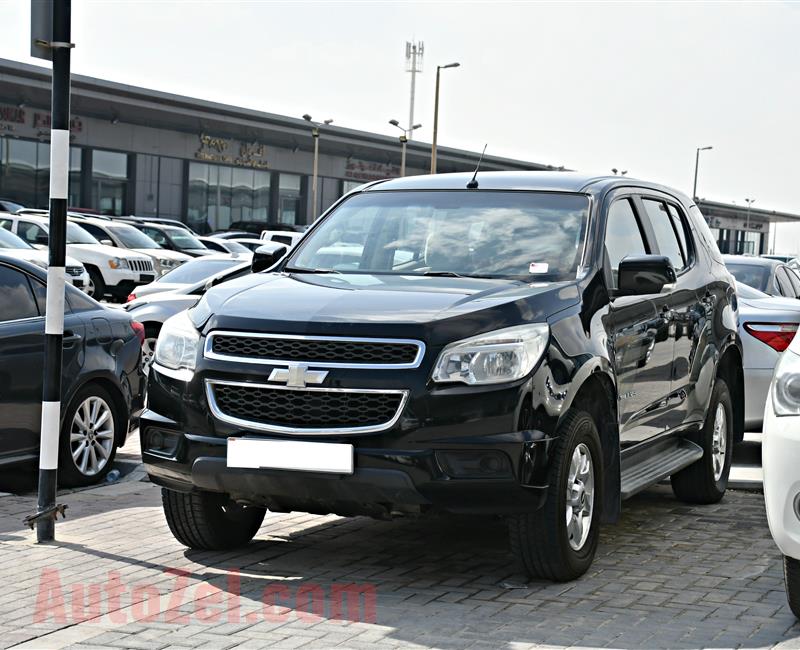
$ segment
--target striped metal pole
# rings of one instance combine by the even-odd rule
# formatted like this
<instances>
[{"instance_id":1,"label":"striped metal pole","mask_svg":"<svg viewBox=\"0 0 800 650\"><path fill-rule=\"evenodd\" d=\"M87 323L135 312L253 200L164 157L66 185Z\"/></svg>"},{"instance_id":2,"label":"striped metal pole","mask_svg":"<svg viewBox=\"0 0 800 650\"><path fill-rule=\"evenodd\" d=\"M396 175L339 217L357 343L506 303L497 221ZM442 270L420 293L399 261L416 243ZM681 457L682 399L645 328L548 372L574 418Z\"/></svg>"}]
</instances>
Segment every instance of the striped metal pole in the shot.
<instances>
[{"instance_id":1,"label":"striped metal pole","mask_svg":"<svg viewBox=\"0 0 800 650\"><path fill-rule=\"evenodd\" d=\"M67 204L68 194L70 98L70 28L71 0L57 0L53 3L52 92L50 160L49 263L47 283L45 329L45 345L37 512L53 514L36 519L37 543L54 540L56 507L57 474L61 420L61 387L65 291L65 257Z\"/></svg>"}]
</instances>

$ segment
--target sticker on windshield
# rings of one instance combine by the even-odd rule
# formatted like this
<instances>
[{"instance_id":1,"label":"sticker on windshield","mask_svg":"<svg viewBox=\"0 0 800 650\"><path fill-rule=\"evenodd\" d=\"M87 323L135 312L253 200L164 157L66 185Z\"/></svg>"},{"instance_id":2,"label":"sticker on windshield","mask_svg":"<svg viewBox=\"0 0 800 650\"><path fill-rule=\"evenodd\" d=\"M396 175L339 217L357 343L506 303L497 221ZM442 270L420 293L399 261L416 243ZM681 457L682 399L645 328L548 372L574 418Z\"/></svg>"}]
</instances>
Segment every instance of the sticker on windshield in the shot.
<instances>
[{"instance_id":1,"label":"sticker on windshield","mask_svg":"<svg viewBox=\"0 0 800 650\"><path fill-rule=\"evenodd\" d=\"M529 265L529 274L543 274L548 273L549 265L548 263L538 263L534 262Z\"/></svg>"}]
</instances>

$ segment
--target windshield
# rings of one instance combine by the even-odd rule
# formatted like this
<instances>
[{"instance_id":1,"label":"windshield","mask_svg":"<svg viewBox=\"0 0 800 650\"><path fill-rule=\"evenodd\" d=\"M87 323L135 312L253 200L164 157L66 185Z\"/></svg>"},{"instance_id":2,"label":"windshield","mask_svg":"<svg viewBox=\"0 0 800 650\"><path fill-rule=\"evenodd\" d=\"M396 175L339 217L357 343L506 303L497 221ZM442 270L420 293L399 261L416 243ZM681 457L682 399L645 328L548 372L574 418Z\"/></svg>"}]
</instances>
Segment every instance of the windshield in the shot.
<instances>
[{"instance_id":1,"label":"windshield","mask_svg":"<svg viewBox=\"0 0 800 650\"><path fill-rule=\"evenodd\" d=\"M736 282L736 290L737 294L740 298L751 299L757 299L768 298L769 295L750 286L739 282Z\"/></svg>"},{"instance_id":2,"label":"windshield","mask_svg":"<svg viewBox=\"0 0 800 650\"><path fill-rule=\"evenodd\" d=\"M162 247L151 238L142 232L132 226L126 225L117 225L108 227L120 241L123 247L131 249L158 249Z\"/></svg>"},{"instance_id":3,"label":"windshield","mask_svg":"<svg viewBox=\"0 0 800 650\"><path fill-rule=\"evenodd\" d=\"M16 235L10 232L4 228L0 228L0 248L9 249L29 249L33 247Z\"/></svg>"},{"instance_id":4,"label":"windshield","mask_svg":"<svg viewBox=\"0 0 800 650\"><path fill-rule=\"evenodd\" d=\"M99 244L99 241L87 231L74 223L68 221L66 232L66 244Z\"/></svg>"},{"instance_id":5,"label":"windshield","mask_svg":"<svg viewBox=\"0 0 800 650\"><path fill-rule=\"evenodd\" d=\"M248 253L252 252L250 249L238 242L233 240L227 240L223 245L227 252L234 253Z\"/></svg>"},{"instance_id":6,"label":"windshield","mask_svg":"<svg viewBox=\"0 0 800 650\"><path fill-rule=\"evenodd\" d=\"M176 248L183 249L206 249L205 245L186 230L179 228L171 228L167 230L168 236Z\"/></svg>"},{"instance_id":7,"label":"windshield","mask_svg":"<svg viewBox=\"0 0 800 650\"><path fill-rule=\"evenodd\" d=\"M771 272L771 267L763 265L732 263L726 261L726 267L734 276L737 282L753 287L761 291L767 291L768 285Z\"/></svg>"},{"instance_id":8,"label":"windshield","mask_svg":"<svg viewBox=\"0 0 800 650\"><path fill-rule=\"evenodd\" d=\"M192 284L206 279L217 273L233 266L242 264L242 258L219 259L207 260L200 258L185 263L161 277L157 282L173 283L180 284Z\"/></svg>"},{"instance_id":9,"label":"windshield","mask_svg":"<svg viewBox=\"0 0 800 650\"><path fill-rule=\"evenodd\" d=\"M287 270L314 270L347 273L366 273L414 275L434 274L513 279L528 281L556 281L574 279L581 261L589 211L589 199L584 195L507 191L390 191L358 194L347 200L308 235L287 264Z\"/></svg>"}]
</instances>

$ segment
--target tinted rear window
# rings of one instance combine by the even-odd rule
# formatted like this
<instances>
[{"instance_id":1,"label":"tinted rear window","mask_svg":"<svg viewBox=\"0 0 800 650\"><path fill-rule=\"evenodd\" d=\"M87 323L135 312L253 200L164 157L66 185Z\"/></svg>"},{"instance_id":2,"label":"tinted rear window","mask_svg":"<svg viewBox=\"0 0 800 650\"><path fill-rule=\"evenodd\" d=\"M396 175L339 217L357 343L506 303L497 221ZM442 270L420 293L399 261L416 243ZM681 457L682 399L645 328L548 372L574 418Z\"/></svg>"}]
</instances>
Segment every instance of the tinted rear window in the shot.
<instances>
[{"instance_id":1,"label":"tinted rear window","mask_svg":"<svg viewBox=\"0 0 800 650\"><path fill-rule=\"evenodd\" d=\"M744 284L769 293L768 283L770 276L770 267L751 264L731 263L726 264L728 269L734 276L737 282Z\"/></svg>"}]
</instances>

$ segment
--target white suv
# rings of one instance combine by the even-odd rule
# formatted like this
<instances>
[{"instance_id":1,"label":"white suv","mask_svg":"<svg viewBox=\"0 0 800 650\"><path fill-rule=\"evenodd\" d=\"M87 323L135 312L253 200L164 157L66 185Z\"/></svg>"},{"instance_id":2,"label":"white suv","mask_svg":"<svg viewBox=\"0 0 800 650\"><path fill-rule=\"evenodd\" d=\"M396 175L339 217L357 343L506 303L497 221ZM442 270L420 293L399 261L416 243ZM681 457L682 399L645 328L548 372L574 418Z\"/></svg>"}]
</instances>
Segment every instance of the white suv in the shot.
<instances>
[{"instance_id":1,"label":"white suv","mask_svg":"<svg viewBox=\"0 0 800 650\"><path fill-rule=\"evenodd\" d=\"M763 483L768 523L772 535L784 558L785 586L790 607L795 616L800 619L800 469L800 381L800 337L796 336L778 360L766 402L763 427L762 448Z\"/></svg>"},{"instance_id":2,"label":"white suv","mask_svg":"<svg viewBox=\"0 0 800 650\"><path fill-rule=\"evenodd\" d=\"M130 224L116 222L107 218L80 216L69 213L68 217L70 221L79 225L104 244L130 250L150 257L153 261L157 277L161 276L193 258L186 254L164 248L153 239Z\"/></svg>"},{"instance_id":3,"label":"white suv","mask_svg":"<svg viewBox=\"0 0 800 650\"><path fill-rule=\"evenodd\" d=\"M135 253L101 244L93 236L76 224L68 222L66 230L67 254L83 263L89 275L89 282L85 292L98 299L109 293L114 298L123 299L137 286L151 282L157 277L151 258ZM48 217L28 214L11 214L4 217L0 225L10 230L32 246L43 248L47 245L49 228Z\"/></svg>"}]
</instances>

